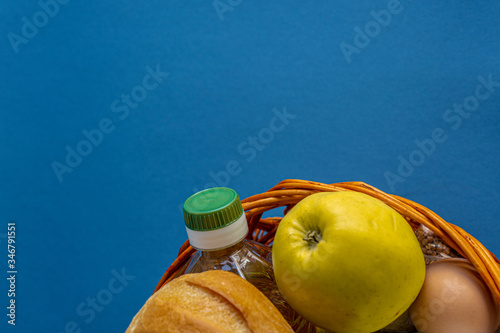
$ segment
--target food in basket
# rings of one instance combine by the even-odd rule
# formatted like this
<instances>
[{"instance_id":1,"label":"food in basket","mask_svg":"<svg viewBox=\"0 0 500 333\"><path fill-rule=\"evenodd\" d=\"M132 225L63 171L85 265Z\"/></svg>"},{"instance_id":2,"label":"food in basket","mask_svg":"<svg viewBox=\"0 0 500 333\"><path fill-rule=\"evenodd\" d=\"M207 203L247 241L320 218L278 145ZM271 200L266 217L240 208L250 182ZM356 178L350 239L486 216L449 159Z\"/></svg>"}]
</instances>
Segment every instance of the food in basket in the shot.
<instances>
[{"instance_id":1,"label":"food in basket","mask_svg":"<svg viewBox=\"0 0 500 333\"><path fill-rule=\"evenodd\" d=\"M445 243L442 239L436 236L434 232L425 226L420 225L415 232L425 258L426 264L427 265L438 260L446 258L459 257L458 253L447 245Z\"/></svg>"},{"instance_id":2,"label":"food in basket","mask_svg":"<svg viewBox=\"0 0 500 333\"><path fill-rule=\"evenodd\" d=\"M432 263L428 266L425 281L420 294L410 308L410 314L414 324L420 333L441 333L445 332L462 333L493 333L500 324L500 307L494 300L489 290L472 264L467 259L453 258L445 259Z\"/></svg>"},{"instance_id":3,"label":"food in basket","mask_svg":"<svg viewBox=\"0 0 500 333\"><path fill-rule=\"evenodd\" d=\"M303 199L315 193L346 192L364 193L383 202L401 214L416 233L420 228L424 229L426 234L431 229L434 236L429 240L430 246L423 250L426 258L432 260L446 258L446 249L439 246L439 242L449 247L452 256L457 256L468 259L477 270L482 282L486 285L496 301L500 305L500 260L475 238L457 225L448 222L431 210L411 200L395 195L388 194L368 184L361 182L346 182L329 184L297 179L285 179L269 189L268 191L245 198L242 202L249 226L249 238L266 245L272 245L278 227L282 217L262 217L262 214L270 211L278 207L284 207L284 214L286 214ZM155 288L155 293L176 275L183 263L191 257L195 251L186 241L181 248L177 258L167 269ZM437 255L431 253L431 246L437 250ZM328 331L318 328L316 333ZM500 333L500 327L496 332Z\"/></svg>"},{"instance_id":4,"label":"food in basket","mask_svg":"<svg viewBox=\"0 0 500 333\"><path fill-rule=\"evenodd\" d=\"M254 286L242 278L233 273L222 271L208 271L201 273L188 274L177 278L168 283L150 297L133 319L125 333L271 333L293 333L292 329L273 304Z\"/></svg>"},{"instance_id":5,"label":"food in basket","mask_svg":"<svg viewBox=\"0 0 500 333\"><path fill-rule=\"evenodd\" d=\"M312 323L337 333L373 332L387 326L407 310L417 296L423 284L425 273L425 264L423 254L413 230L404 218L393 209L379 200L362 193L350 192L326 192L311 195L303 199L284 216L277 229L273 246L273 260L275 274L279 289L292 307Z\"/></svg>"}]
</instances>

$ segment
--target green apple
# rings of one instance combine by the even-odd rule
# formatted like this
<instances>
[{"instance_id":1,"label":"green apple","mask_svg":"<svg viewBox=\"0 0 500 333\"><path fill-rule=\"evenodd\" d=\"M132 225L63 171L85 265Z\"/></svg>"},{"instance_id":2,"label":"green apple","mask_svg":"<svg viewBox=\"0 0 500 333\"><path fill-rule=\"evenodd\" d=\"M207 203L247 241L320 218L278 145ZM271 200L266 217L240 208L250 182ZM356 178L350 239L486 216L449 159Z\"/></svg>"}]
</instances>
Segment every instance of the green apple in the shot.
<instances>
[{"instance_id":1,"label":"green apple","mask_svg":"<svg viewBox=\"0 0 500 333\"><path fill-rule=\"evenodd\" d=\"M307 320L318 326L336 333L367 333L376 331L388 325L406 311L418 295L425 277L425 263L423 254L415 234L404 218L393 209L377 199L365 194L350 192L323 192L311 195L302 200L286 214L280 223L275 235L272 254L275 275L279 289L290 305Z\"/></svg>"}]
</instances>

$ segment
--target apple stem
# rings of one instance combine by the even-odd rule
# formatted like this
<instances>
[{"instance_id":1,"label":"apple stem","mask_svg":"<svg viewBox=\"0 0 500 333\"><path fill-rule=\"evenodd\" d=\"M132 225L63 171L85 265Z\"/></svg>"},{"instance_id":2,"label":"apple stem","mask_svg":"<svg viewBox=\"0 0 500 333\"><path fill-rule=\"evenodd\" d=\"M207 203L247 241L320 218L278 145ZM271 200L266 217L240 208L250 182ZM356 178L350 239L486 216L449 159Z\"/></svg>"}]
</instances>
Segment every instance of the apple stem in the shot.
<instances>
[{"instance_id":1,"label":"apple stem","mask_svg":"<svg viewBox=\"0 0 500 333\"><path fill-rule=\"evenodd\" d=\"M317 245L321 240L322 239L321 235L318 231L314 230L310 231L308 231L303 239L305 241L312 247Z\"/></svg>"}]
</instances>

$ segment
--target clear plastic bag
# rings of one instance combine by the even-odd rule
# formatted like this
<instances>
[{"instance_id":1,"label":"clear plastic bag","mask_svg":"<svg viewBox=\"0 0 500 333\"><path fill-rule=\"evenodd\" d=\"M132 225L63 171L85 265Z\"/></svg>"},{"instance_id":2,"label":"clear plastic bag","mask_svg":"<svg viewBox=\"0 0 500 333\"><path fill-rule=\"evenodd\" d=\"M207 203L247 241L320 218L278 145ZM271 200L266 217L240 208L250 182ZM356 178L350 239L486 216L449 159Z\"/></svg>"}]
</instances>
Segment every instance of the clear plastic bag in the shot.
<instances>
[{"instance_id":1,"label":"clear plastic bag","mask_svg":"<svg viewBox=\"0 0 500 333\"><path fill-rule=\"evenodd\" d=\"M415 232L416 235L419 242L425 258L426 265L441 259L453 257L459 257L458 253L447 245L431 230L427 226L420 225L418 229Z\"/></svg>"}]
</instances>

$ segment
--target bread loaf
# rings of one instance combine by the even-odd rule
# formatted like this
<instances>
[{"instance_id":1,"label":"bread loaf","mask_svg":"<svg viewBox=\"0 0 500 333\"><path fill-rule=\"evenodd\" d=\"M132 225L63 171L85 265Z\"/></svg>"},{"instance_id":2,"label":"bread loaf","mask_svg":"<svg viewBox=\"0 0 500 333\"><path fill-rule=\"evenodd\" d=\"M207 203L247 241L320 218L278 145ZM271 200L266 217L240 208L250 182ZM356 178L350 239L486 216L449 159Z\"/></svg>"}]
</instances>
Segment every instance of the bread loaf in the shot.
<instances>
[{"instance_id":1,"label":"bread loaf","mask_svg":"<svg viewBox=\"0 0 500 333\"><path fill-rule=\"evenodd\" d=\"M224 333L293 333L292 329L274 305L255 287L247 281L233 273L215 270L201 273L183 275L173 280L164 286L149 298L133 319L126 332L131 333Z\"/></svg>"}]
</instances>

